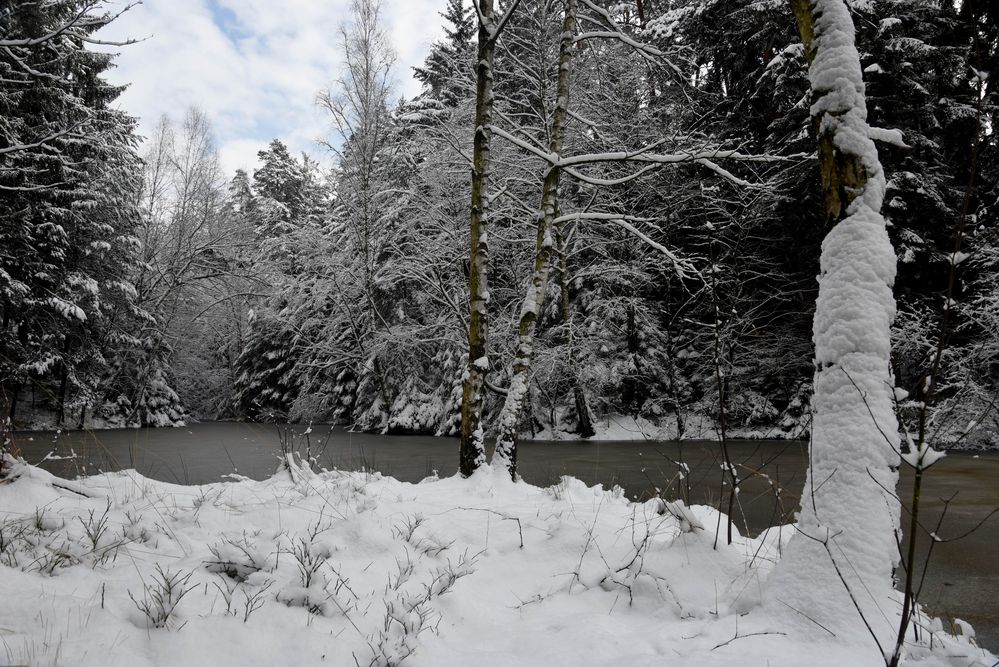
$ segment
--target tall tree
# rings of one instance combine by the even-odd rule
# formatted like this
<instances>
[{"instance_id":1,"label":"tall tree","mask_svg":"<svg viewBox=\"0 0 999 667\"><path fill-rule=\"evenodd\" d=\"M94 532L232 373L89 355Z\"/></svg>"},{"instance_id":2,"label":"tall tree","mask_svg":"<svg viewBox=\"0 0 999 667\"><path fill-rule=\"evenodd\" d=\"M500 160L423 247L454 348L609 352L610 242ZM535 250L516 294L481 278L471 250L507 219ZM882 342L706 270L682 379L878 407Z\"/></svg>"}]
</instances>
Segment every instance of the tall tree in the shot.
<instances>
[{"instance_id":1,"label":"tall tree","mask_svg":"<svg viewBox=\"0 0 999 667\"><path fill-rule=\"evenodd\" d=\"M559 43L558 74L555 91L555 104L548 133L550 137L548 150L553 162L548 168L543 182L537 222L534 268L521 311L518 327L518 338L509 386L503 408L500 414L493 465L507 470L512 476L516 475L517 440L523 403L527 394L534 351L535 328L547 294L550 259L554 244L556 212L559 206L558 193L561 169L557 162L562 156L564 139L569 110L570 83L572 74L571 64L577 31L576 0L565 0L561 38Z\"/></svg>"},{"instance_id":2,"label":"tall tree","mask_svg":"<svg viewBox=\"0 0 999 667\"><path fill-rule=\"evenodd\" d=\"M143 261L135 277L140 304L156 318L140 331L146 358L144 374L162 373L174 379L182 403L200 418L212 418L231 413L236 361L244 344L247 305L265 284L250 264L254 227L265 226L256 216L256 204L245 173L238 174L231 187L224 182L210 119L204 112L191 107L178 122L164 116L147 145L142 196L143 223L139 240Z\"/></svg>"},{"instance_id":3,"label":"tall tree","mask_svg":"<svg viewBox=\"0 0 999 667\"><path fill-rule=\"evenodd\" d=\"M447 107L456 107L462 99L466 97L472 85L470 73L474 54L471 49L476 23L474 9L465 8L463 0L448 0L445 11L440 13L445 22L444 26L445 40L434 43L422 67L413 67L413 76L423 84L425 93L430 97L439 101Z\"/></svg>"},{"instance_id":4,"label":"tall tree","mask_svg":"<svg viewBox=\"0 0 999 667\"><path fill-rule=\"evenodd\" d=\"M71 411L99 408L127 388L117 380L128 375L116 371L139 345L134 330L151 317L136 305L132 276L138 259L135 254L139 212L135 205L140 167L136 152L135 119L111 106L123 88L109 85L102 77L113 64L113 54L91 52L87 46L100 42L92 34L117 16L102 12L102 3L62 0L45 3L19 3L0 17L4 37L0 41L0 194L0 304L4 334L0 343L0 391L9 398L9 412L14 415L23 388L39 391L62 423Z\"/></svg>"},{"instance_id":5,"label":"tall tree","mask_svg":"<svg viewBox=\"0 0 999 667\"><path fill-rule=\"evenodd\" d=\"M495 15L493 0L480 0L477 10L478 26L478 43L477 47L475 113L471 180L469 280L469 310L467 367L462 391L461 438L459 456L459 472L466 477L486 462L482 418L486 375L490 365L487 349L488 337L489 281L489 220L492 123L494 100L494 63L497 40L520 1L514 0L503 15Z\"/></svg>"},{"instance_id":6,"label":"tall tree","mask_svg":"<svg viewBox=\"0 0 999 667\"><path fill-rule=\"evenodd\" d=\"M898 500L894 493L899 462L899 434L893 405L894 385L889 363L891 323L896 309L892 289L897 264L881 211L887 183L873 139L886 139L901 145L900 136L868 125L864 83L852 16L844 0L794 0L792 4L810 65L813 122L816 132L826 222L831 226L823 244L814 327L815 352L814 411L810 459L797 530L772 577L772 594L781 604L809 615L802 628L812 621L834 633L871 633L885 657L892 629L879 606L892 603L892 571L897 559Z\"/></svg>"},{"instance_id":7,"label":"tall tree","mask_svg":"<svg viewBox=\"0 0 999 667\"><path fill-rule=\"evenodd\" d=\"M389 329L391 301L378 277L389 258L388 248L393 232L393 217L398 205L390 178L394 168L388 150L393 126L390 112L391 72L395 59L383 23L381 3L377 0L354 0L351 5L351 20L340 29L345 69L332 89L321 94L318 100L329 114L334 136L325 143L337 157L335 210L333 214L338 224L329 232L334 244L348 250L338 276L330 276L338 310L349 333L351 354L361 360L350 370L354 391L372 395L371 411L362 418L364 427L386 429L392 401L392 392L385 351L376 344L376 332Z\"/></svg>"},{"instance_id":8,"label":"tall tree","mask_svg":"<svg viewBox=\"0 0 999 667\"><path fill-rule=\"evenodd\" d=\"M253 265L255 276L246 302L250 311L246 324L246 337L234 365L234 409L242 416L265 421L288 418L306 380L299 362L303 342L296 328L300 323L289 316L294 296L308 280L317 249L311 240L324 223L328 199L315 162L306 156L293 157L281 141L273 140L267 149L257 153L262 167L254 171L252 189L238 178L235 182L243 202L238 215L244 221L233 229L252 230L253 250L242 254L243 261Z\"/></svg>"}]
</instances>

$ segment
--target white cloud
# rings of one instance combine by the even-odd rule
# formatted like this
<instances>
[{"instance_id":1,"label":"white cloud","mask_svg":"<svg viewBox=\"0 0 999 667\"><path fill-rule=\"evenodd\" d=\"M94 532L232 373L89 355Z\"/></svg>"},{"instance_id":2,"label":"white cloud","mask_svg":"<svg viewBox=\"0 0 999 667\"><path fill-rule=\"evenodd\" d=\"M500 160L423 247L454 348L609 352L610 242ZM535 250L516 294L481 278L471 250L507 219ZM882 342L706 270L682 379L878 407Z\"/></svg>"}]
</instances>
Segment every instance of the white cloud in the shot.
<instances>
[{"instance_id":1,"label":"white cloud","mask_svg":"<svg viewBox=\"0 0 999 667\"><path fill-rule=\"evenodd\" d=\"M130 84L117 104L140 119L140 132L148 136L163 113L179 119L190 105L198 106L206 112L216 130L223 168L230 173L240 166L252 170L256 163L256 152L278 137L294 152L306 151L324 163L329 159L314 140L327 135L327 121L314 103L316 95L336 78L342 61L337 28L349 18L349 0L146 0L125 13L101 33L102 39L149 38L138 44L118 48L117 68L109 76L112 82ZM430 44L442 35L440 12L446 0L384 0L383 15L398 58L395 74L398 96L412 96L419 92L419 84L412 79L410 67L422 63ZM124 0L114 0L108 8L121 7Z\"/></svg>"},{"instance_id":2,"label":"white cloud","mask_svg":"<svg viewBox=\"0 0 999 667\"><path fill-rule=\"evenodd\" d=\"M241 168L251 173L257 161L256 157L258 152L267 148L269 142L265 140L236 138L229 140L219 146L219 152L220 162L227 175L231 175L237 169Z\"/></svg>"}]
</instances>

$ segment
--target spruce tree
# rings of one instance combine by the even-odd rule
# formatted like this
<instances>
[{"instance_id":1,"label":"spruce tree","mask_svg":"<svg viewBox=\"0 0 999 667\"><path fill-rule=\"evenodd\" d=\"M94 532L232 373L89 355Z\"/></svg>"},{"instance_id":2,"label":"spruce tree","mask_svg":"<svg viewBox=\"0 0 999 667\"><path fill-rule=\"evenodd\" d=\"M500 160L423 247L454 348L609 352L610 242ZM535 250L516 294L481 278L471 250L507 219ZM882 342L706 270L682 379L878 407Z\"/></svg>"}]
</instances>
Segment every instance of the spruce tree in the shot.
<instances>
[{"instance_id":1,"label":"spruce tree","mask_svg":"<svg viewBox=\"0 0 999 667\"><path fill-rule=\"evenodd\" d=\"M21 3L2 18L5 35L38 42L9 47L0 52L0 103L3 107L0 147L0 295L3 334L0 352L0 385L15 416L18 398L30 387L63 423L87 408L98 408L121 389L119 366L141 345L134 332L150 317L135 305L135 289L131 282L137 260L135 235L140 219L135 204L140 166L136 152L135 119L110 106L124 88L109 85L102 76L113 64L113 55L87 49L95 31L115 18L90 2L60 0L46 3Z\"/></svg>"},{"instance_id":2,"label":"spruce tree","mask_svg":"<svg viewBox=\"0 0 999 667\"><path fill-rule=\"evenodd\" d=\"M413 76L423 84L425 95L431 99L439 101L446 107L455 107L462 99L466 99L470 96L473 84L472 69L474 54L472 43L476 25L473 8L464 6L464 0L448 0L445 10L439 14L444 20L445 39L434 43L422 67L413 67Z\"/></svg>"}]
</instances>

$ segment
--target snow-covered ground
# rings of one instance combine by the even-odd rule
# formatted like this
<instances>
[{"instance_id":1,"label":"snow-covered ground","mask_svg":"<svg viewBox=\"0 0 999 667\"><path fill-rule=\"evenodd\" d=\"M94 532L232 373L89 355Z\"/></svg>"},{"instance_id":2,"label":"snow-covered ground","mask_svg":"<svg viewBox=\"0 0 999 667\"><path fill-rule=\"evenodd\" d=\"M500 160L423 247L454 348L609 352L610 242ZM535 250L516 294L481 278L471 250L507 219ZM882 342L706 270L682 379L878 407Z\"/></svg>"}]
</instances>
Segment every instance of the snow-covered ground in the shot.
<instances>
[{"instance_id":1,"label":"snow-covered ground","mask_svg":"<svg viewBox=\"0 0 999 667\"><path fill-rule=\"evenodd\" d=\"M431 478L414 485L376 474L332 471L319 473L291 464L269 479L184 487L158 482L129 471L67 481L25 464L16 464L8 481L0 485L0 663L40 665L391 665L620 665L883 665L869 635L831 637L792 621L764 600L767 577L791 528L769 530L758 539L737 538L732 546L724 544L724 519L712 509L652 501L635 505L618 493L566 478L553 488L538 488L483 469L471 478ZM921 617L921 643L909 649L906 665L994 665L996 659L964 636L945 635L939 622ZM885 622L895 622L898 600L884 600Z\"/></svg>"}]
</instances>

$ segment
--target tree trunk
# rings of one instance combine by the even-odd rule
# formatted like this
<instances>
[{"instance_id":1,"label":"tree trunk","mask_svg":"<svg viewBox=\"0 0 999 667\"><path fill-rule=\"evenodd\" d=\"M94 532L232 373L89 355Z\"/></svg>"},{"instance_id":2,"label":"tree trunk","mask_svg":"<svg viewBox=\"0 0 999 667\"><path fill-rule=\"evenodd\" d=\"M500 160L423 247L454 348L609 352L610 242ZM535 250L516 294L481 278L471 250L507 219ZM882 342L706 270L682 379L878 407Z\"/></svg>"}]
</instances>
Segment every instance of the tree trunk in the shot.
<instances>
[{"instance_id":1,"label":"tree trunk","mask_svg":"<svg viewBox=\"0 0 999 667\"><path fill-rule=\"evenodd\" d=\"M57 415L58 413L57 425L61 426L64 422L65 418L65 408L66 396L68 388L68 378L69 372L68 359L70 348L70 343L68 337L64 339L63 352L63 357L60 364L60 386L58 396L58 404Z\"/></svg>"},{"instance_id":2,"label":"tree trunk","mask_svg":"<svg viewBox=\"0 0 999 667\"><path fill-rule=\"evenodd\" d=\"M733 537L733 522L734 500L739 491L739 481L736 469L731 460L727 434L728 428L726 407L728 391L728 380L722 365L724 352L721 335L721 309L719 303L717 284L717 266L718 260L715 247L716 241L713 235L709 238L710 254L710 263L708 269L710 276L710 287L713 315L712 322L713 344L713 363L718 402L718 430L724 467L729 486L728 490L726 543L731 545ZM721 498L725 491L724 486L720 489L719 510L721 506ZM717 547L718 538L716 534L715 547Z\"/></svg>"},{"instance_id":3,"label":"tree trunk","mask_svg":"<svg viewBox=\"0 0 999 667\"><path fill-rule=\"evenodd\" d=\"M581 438L589 438L595 435L592 418L584 390L577 380L577 383L574 388L574 395L575 407L577 415L577 431Z\"/></svg>"},{"instance_id":4,"label":"tree trunk","mask_svg":"<svg viewBox=\"0 0 999 667\"><path fill-rule=\"evenodd\" d=\"M13 387L6 416L12 423L15 418L18 399L20 391L23 386L23 383L19 383Z\"/></svg>"},{"instance_id":5,"label":"tree trunk","mask_svg":"<svg viewBox=\"0 0 999 667\"><path fill-rule=\"evenodd\" d=\"M391 401L386 380L379 361L377 355L373 359L373 370L376 376L379 386L379 392L383 406L382 411L383 416L382 429L383 433L388 430L391 413Z\"/></svg>"},{"instance_id":6,"label":"tree trunk","mask_svg":"<svg viewBox=\"0 0 999 667\"><path fill-rule=\"evenodd\" d=\"M65 402L68 385L68 368L64 361L62 365L59 393L58 396L58 414L57 425L61 426L63 424L65 417Z\"/></svg>"},{"instance_id":7,"label":"tree trunk","mask_svg":"<svg viewBox=\"0 0 999 667\"><path fill-rule=\"evenodd\" d=\"M508 392L500 415L493 465L507 470L512 477L516 477L517 433L524 401L527 392L533 355L535 327L544 303L553 239L553 222L556 216L561 169L553 164L545 176L538 219L534 270L521 310L518 339ZM555 107L552 118L549 151L556 159L561 156L570 89L572 50L576 29L576 0L565 0L565 11L559 51L559 68Z\"/></svg>"},{"instance_id":8,"label":"tree trunk","mask_svg":"<svg viewBox=\"0 0 999 667\"><path fill-rule=\"evenodd\" d=\"M812 442L798 529L771 578L769 597L778 601L775 608L800 610L793 616L802 632L815 633L815 623L842 637L854 632L875 638L884 653L893 634L895 610L891 575L897 559L898 501L894 495L899 461L897 423L893 408L893 380L890 368L890 327L896 310L892 290L897 262L880 212L887 184L867 120L863 79L852 19L843 0L791 0L810 65L809 72L826 218L832 226L823 243L814 329L816 371L814 381Z\"/></svg>"},{"instance_id":9,"label":"tree trunk","mask_svg":"<svg viewBox=\"0 0 999 667\"><path fill-rule=\"evenodd\" d=\"M491 129L493 102L493 63L496 37L493 0L479 0L480 16L478 31L476 110L471 183L469 293L470 316L469 320L467 369L463 383L461 415L461 437L459 457L459 470L461 475L467 477L486 462L482 419L485 377L489 370L488 347L488 220Z\"/></svg>"},{"instance_id":10,"label":"tree trunk","mask_svg":"<svg viewBox=\"0 0 999 667\"><path fill-rule=\"evenodd\" d=\"M8 472L9 455L12 447L12 438L13 424L12 407L8 401L6 392L2 385L0 385L0 479L4 479ZM6 415L10 412L10 416Z\"/></svg>"},{"instance_id":11,"label":"tree trunk","mask_svg":"<svg viewBox=\"0 0 999 667\"><path fill-rule=\"evenodd\" d=\"M584 438L589 438L595 435L591 414L589 410L585 392L580 381L579 377L571 318L571 311L567 262L567 255L564 236L560 227L556 225L554 229L559 261L559 280L561 304L561 311L563 323L567 329L567 343L569 350L569 361L573 378L573 396L577 419L577 434Z\"/></svg>"}]
</instances>

